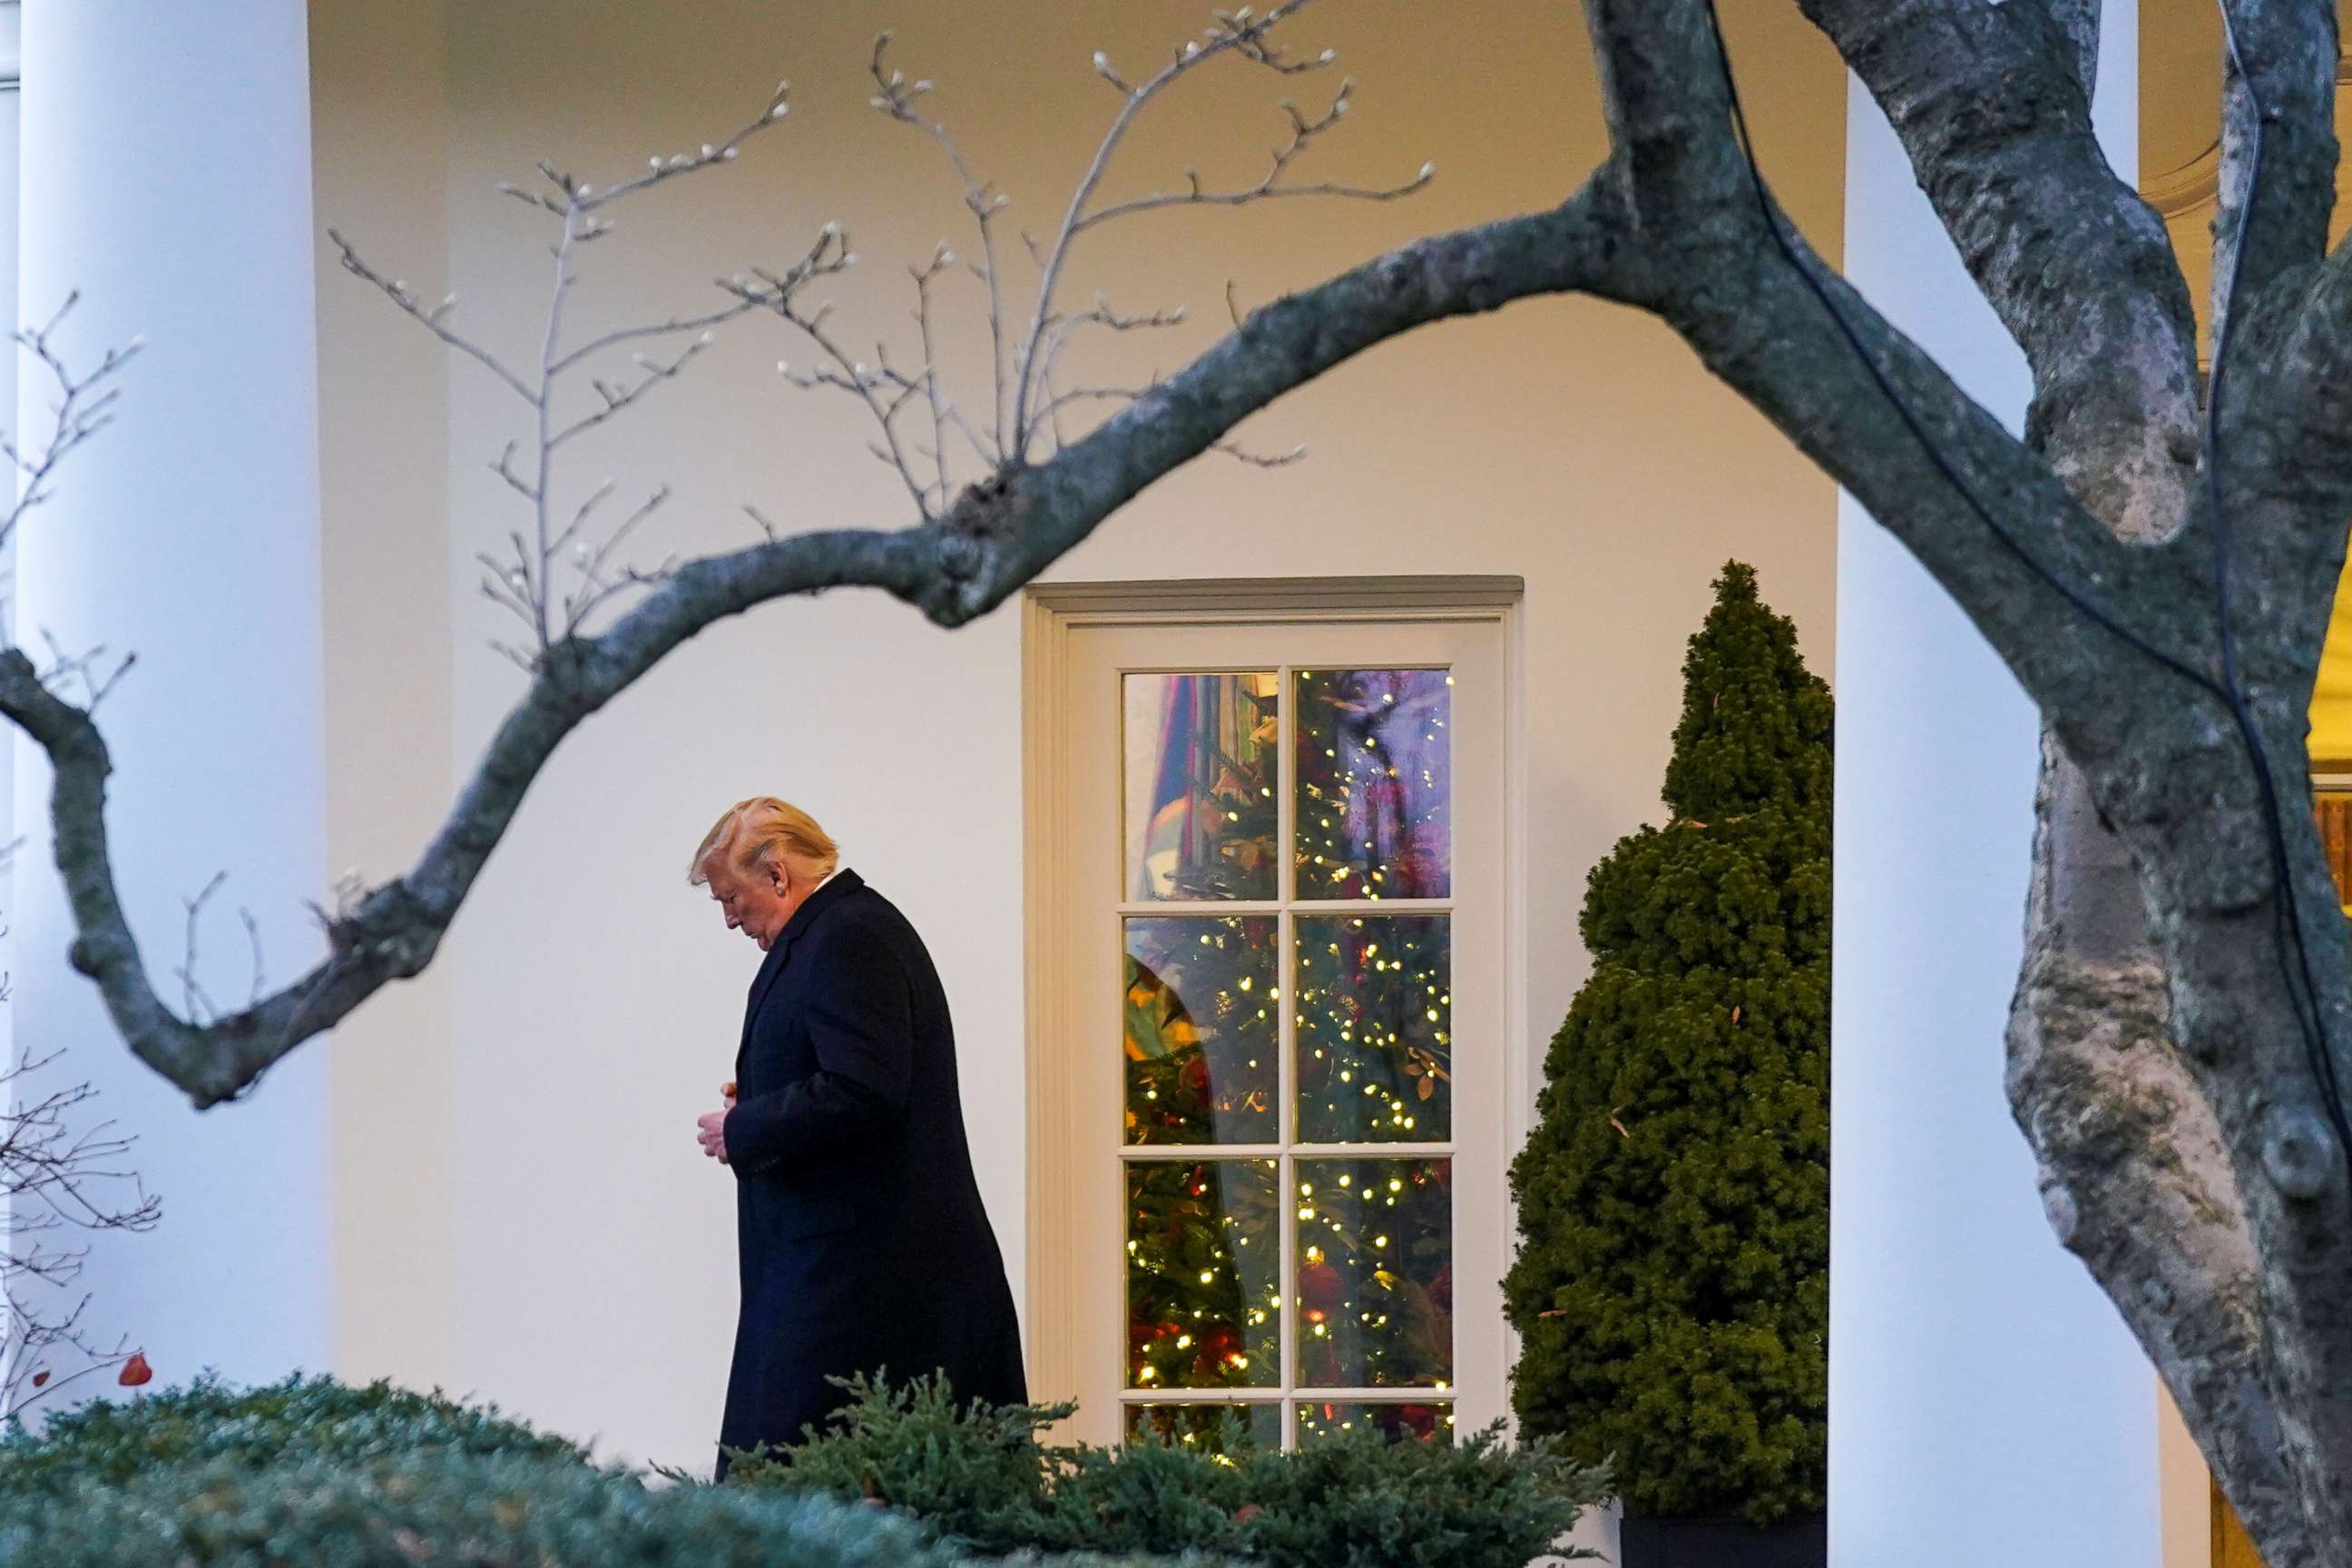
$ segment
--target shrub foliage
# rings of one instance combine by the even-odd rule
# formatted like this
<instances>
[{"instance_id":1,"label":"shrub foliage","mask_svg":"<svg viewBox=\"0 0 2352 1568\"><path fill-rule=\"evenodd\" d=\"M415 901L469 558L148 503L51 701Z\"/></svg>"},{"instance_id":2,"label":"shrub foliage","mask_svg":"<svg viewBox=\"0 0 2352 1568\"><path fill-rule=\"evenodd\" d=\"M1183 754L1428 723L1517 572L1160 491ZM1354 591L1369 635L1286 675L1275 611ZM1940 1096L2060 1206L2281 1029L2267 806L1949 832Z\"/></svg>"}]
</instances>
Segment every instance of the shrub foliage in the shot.
<instances>
[{"instance_id":1,"label":"shrub foliage","mask_svg":"<svg viewBox=\"0 0 2352 1568\"><path fill-rule=\"evenodd\" d=\"M37 1428L13 1422L0 1440L0 1492L58 1487L119 1485L165 1468L218 1464L248 1468L312 1457L344 1462L428 1451L481 1455L508 1454L584 1465L589 1456L580 1446L500 1415L494 1406L466 1405L380 1383L358 1388L324 1376L299 1377L241 1391L211 1377L128 1403L93 1402L53 1414Z\"/></svg>"},{"instance_id":2,"label":"shrub foliage","mask_svg":"<svg viewBox=\"0 0 2352 1568\"><path fill-rule=\"evenodd\" d=\"M735 1485L651 1485L635 1474L596 1467L581 1447L479 1407L396 1389L300 1378L242 1392L210 1379L124 1405L91 1404L0 1437L0 1568L103 1568L150 1563L197 1568L945 1568L1009 1557L1044 1568L1199 1567L1235 1558L1335 1568L1521 1568L1606 1490L1605 1479L1546 1453L1505 1451L1490 1433L1458 1447L1384 1446L1370 1436L1289 1456L1248 1450L1234 1426L1228 1458L1147 1442L1121 1452L1045 1445L1039 1432L1071 1406L961 1406L936 1380L897 1390L863 1382L827 1433L784 1457L744 1458Z\"/></svg>"},{"instance_id":3,"label":"shrub foliage","mask_svg":"<svg viewBox=\"0 0 2352 1568\"><path fill-rule=\"evenodd\" d=\"M1793 626L1759 602L1752 570L1734 562L1717 583L1717 603L1688 647L1685 704L1663 793L1672 820L1625 837L1591 873L1580 928L1595 967L1550 1046L1538 1124L1512 1170L1523 1243L1506 1283L1507 1306L1524 1340L1513 1393L1523 1433L1556 1435L1567 1453L1592 1461L1612 1457L1628 1510L1654 1516L1741 1511L1760 1521L1822 1507L1825 1485L1832 698L1798 658Z\"/></svg>"},{"instance_id":4,"label":"shrub foliage","mask_svg":"<svg viewBox=\"0 0 2352 1568\"><path fill-rule=\"evenodd\" d=\"M953 1560L908 1520L815 1496L752 1495L726 1489L659 1489L567 1459L425 1448L400 1458L347 1462L313 1456L257 1467L235 1458L165 1467L121 1486L22 1491L0 1500L0 1563L9 1568L121 1568L150 1563L182 1568L948 1568Z\"/></svg>"},{"instance_id":5,"label":"shrub foliage","mask_svg":"<svg viewBox=\"0 0 2352 1568\"><path fill-rule=\"evenodd\" d=\"M1027 1551L1128 1553L1186 1550L1303 1568L1517 1568L1549 1551L1586 1508L1608 1494L1606 1475L1541 1448L1507 1448L1493 1430L1452 1445L1389 1443L1369 1432L1338 1435L1290 1454L1250 1446L1235 1421L1207 1448L1137 1438L1120 1449L1045 1444L1040 1431L1072 1413L1073 1405L963 1406L935 1379L890 1389L859 1378L849 1384L854 1399L799 1448L741 1459L730 1477L755 1489L798 1488L882 1501L925 1520L959 1545L986 1555Z\"/></svg>"}]
</instances>

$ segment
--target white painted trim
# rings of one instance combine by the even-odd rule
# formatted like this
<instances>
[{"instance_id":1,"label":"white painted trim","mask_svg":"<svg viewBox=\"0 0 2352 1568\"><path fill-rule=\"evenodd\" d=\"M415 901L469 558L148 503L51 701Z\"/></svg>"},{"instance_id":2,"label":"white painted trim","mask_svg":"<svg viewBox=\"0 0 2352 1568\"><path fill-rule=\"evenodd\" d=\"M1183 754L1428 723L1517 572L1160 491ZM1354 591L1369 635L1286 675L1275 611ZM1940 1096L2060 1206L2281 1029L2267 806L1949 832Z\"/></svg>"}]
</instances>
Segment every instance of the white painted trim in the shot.
<instances>
[{"instance_id":1,"label":"white painted trim","mask_svg":"<svg viewBox=\"0 0 2352 1568\"><path fill-rule=\"evenodd\" d=\"M1126 624L1188 624L1222 612L1276 616L1287 620L1328 618L1335 612L1349 618L1390 618L1412 608L1438 610L1487 618L1480 612L1514 611L1524 599L1524 578L1504 575L1448 577L1393 576L1171 580L1164 582L1089 582L1038 584L1024 591L1027 603L1057 617L1098 616Z\"/></svg>"},{"instance_id":2,"label":"white painted trim","mask_svg":"<svg viewBox=\"0 0 2352 1568\"><path fill-rule=\"evenodd\" d=\"M1039 1202L1039 1194L1067 1187L1071 1152L1050 1131L1074 1121L1067 1100L1075 1089L1066 1075L1044 1071L1048 1042L1061 1035L1066 992L1057 956L1041 933L1066 929L1055 824L1066 820L1066 742L1055 719L1066 687L1067 623L1033 589L1022 602L1024 932L1024 1089L1026 1103L1025 1289L1028 1384L1033 1393L1075 1389L1078 1380L1072 1304L1057 1295L1047 1260L1067 1258L1076 1251L1074 1214Z\"/></svg>"}]
</instances>

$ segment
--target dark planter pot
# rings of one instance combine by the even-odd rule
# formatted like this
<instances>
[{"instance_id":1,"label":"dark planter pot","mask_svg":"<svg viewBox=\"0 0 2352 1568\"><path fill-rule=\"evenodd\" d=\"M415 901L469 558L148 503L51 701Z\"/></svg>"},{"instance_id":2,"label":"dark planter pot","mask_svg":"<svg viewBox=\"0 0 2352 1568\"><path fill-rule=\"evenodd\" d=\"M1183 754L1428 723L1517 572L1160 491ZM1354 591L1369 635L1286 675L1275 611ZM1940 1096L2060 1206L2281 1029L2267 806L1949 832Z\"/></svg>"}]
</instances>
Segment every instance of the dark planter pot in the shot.
<instances>
[{"instance_id":1,"label":"dark planter pot","mask_svg":"<svg viewBox=\"0 0 2352 1568\"><path fill-rule=\"evenodd\" d=\"M1797 1515L1764 1527L1736 1516L1660 1518L1628 1516L1622 1520L1619 1559L1622 1568L1827 1568L1826 1513Z\"/></svg>"}]
</instances>

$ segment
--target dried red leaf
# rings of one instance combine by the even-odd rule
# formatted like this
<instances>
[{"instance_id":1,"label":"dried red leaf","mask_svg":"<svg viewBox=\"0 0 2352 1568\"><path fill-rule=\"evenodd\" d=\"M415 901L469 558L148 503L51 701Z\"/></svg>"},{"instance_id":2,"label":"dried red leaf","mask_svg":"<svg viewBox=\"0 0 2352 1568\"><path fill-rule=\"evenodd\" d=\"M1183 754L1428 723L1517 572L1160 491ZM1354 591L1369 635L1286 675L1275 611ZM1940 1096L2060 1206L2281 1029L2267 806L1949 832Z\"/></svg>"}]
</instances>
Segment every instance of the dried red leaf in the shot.
<instances>
[{"instance_id":1,"label":"dried red leaf","mask_svg":"<svg viewBox=\"0 0 2352 1568\"><path fill-rule=\"evenodd\" d=\"M49 1379L51 1374L48 1370L44 1369L36 1373L31 1379L32 1384L37 1388L43 1386Z\"/></svg>"},{"instance_id":2,"label":"dried red leaf","mask_svg":"<svg viewBox=\"0 0 2352 1568\"><path fill-rule=\"evenodd\" d=\"M152 1381L153 1374L152 1368L142 1352L135 1352L122 1364L117 1382L123 1386L134 1387L142 1385Z\"/></svg>"}]
</instances>

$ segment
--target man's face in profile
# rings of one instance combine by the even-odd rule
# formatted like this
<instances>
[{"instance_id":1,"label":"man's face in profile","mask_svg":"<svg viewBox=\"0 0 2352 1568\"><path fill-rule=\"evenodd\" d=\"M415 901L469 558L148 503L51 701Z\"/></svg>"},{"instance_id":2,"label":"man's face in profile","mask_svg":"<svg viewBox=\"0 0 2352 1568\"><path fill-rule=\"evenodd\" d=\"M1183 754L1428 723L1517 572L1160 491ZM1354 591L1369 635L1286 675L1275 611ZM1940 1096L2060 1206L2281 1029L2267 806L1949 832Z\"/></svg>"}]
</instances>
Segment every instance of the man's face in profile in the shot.
<instances>
[{"instance_id":1,"label":"man's face in profile","mask_svg":"<svg viewBox=\"0 0 2352 1568\"><path fill-rule=\"evenodd\" d=\"M782 877L768 867L756 867L747 874L723 860L714 861L708 869L708 885L711 897L719 908L729 929L742 931L765 952L790 919Z\"/></svg>"}]
</instances>

